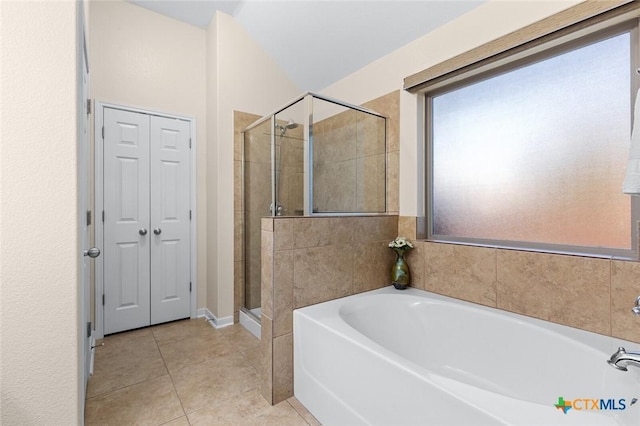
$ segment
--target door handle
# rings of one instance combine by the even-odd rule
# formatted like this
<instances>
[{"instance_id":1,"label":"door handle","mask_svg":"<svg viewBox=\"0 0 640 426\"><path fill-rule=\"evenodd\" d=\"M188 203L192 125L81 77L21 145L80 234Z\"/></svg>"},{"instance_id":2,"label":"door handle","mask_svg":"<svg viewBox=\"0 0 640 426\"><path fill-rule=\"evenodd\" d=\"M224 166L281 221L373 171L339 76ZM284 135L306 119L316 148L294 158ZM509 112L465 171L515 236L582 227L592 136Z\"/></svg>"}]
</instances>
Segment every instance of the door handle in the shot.
<instances>
[{"instance_id":1,"label":"door handle","mask_svg":"<svg viewBox=\"0 0 640 426\"><path fill-rule=\"evenodd\" d=\"M154 232L155 235L160 235L162 231L160 228L154 228L153 232Z\"/></svg>"},{"instance_id":2,"label":"door handle","mask_svg":"<svg viewBox=\"0 0 640 426\"><path fill-rule=\"evenodd\" d=\"M99 256L101 252L99 248L95 247L93 247L89 249L84 251L83 254L84 256L88 256L92 258L95 258Z\"/></svg>"},{"instance_id":3,"label":"door handle","mask_svg":"<svg viewBox=\"0 0 640 426\"><path fill-rule=\"evenodd\" d=\"M147 234L147 229L143 227L139 230L139 234L143 236Z\"/></svg>"}]
</instances>

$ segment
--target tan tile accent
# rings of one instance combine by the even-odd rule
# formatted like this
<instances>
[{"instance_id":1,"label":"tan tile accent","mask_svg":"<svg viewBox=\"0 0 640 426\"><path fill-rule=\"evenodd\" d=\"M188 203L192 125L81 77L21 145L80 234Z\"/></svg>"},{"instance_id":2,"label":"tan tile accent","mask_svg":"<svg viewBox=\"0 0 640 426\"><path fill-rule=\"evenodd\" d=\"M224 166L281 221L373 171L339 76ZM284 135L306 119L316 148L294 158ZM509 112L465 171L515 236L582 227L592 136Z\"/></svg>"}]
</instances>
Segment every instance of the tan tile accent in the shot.
<instances>
[{"instance_id":1,"label":"tan tile accent","mask_svg":"<svg viewBox=\"0 0 640 426\"><path fill-rule=\"evenodd\" d=\"M398 214L399 208L399 152L397 151L387 153L387 212L394 214Z\"/></svg>"},{"instance_id":2,"label":"tan tile accent","mask_svg":"<svg viewBox=\"0 0 640 426\"><path fill-rule=\"evenodd\" d=\"M229 346L240 352L257 351L260 349L260 340L258 339L240 324L235 324L232 326L225 327L219 330L227 341Z\"/></svg>"},{"instance_id":3,"label":"tan tile accent","mask_svg":"<svg viewBox=\"0 0 640 426\"><path fill-rule=\"evenodd\" d=\"M472 247L453 244L425 243L425 272L424 285L426 290L469 301L489 306L496 307L496 254L494 248Z\"/></svg>"},{"instance_id":4,"label":"tan tile accent","mask_svg":"<svg viewBox=\"0 0 640 426\"><path fill-rule=\"evenodd\" d=\"M219 331L213 330L215 332L204 335L198 335L180 340L176 342L160 344L158 346L168 370L173 373L180 369L212 359L219 356L228 355L232 353L231 348L227 341L224 339Z\"/></svg>"},{"instance_id":5,"label":"tan tile accent","mask_svg":"<svg viewBox=\"0 0 640 426\"><path fill-rule=\"evenodd\" d=\"M274 403L278 403L292 396L293 396L293 334L291 333L277 337L273 341L273 372L274 376L273 383L273 395Z\"/></svg>"},{"instance_id":6,"label":"tan tile accent","mask_svg":"<svg viewBox=\"0 0 640 426\"><path fill-rule=\"evenodd\" d=\"M273 316L273 302L274 298L273 291L273 239L274 235L273 232L267 231L262 231L261 246L261 298L262 314L271 317Z\"/></svg>"},{"instance_id":7,"label":"tan tile accent","mask_svg":"<svg viewBox=\"0 0 640 426\"><path fill-rule=\"evenodd\" d=\"M368 108L386 116L387 116L387 129L388 151L399 151L400 102L400 91L394 91L363 104L363 107Z\"/></svg>"},{"instance_id":8,"label":"tan tile accent","mask_svg":"<svg viewBox=\"0 0 640 426\"><path fill-rule=\"evenodd\" d=\"M416 229L417 221L415 216L398 216L398 236L403 236L411 240L415 240L417 234Z\"/></svg>"},{"instance_id":9,"label":"tan tile accent","mask_svg":"<svg viewBox=\"0 0 640 426\"><path fill-rule=\"evenodd\" d=\"M303 248L318 247L341 243L350 243L354 237L354 227L358 218L352 217L331 218L325 217L312 218L306 217L305 218L295 219L293 227L294 235L294 248Z\"/></svg>"},{"instance_id":10,"label":"tan tile accent","mask_svg":"<svg viewBox=\"0 0 640 426\"><path fill-rule=\"evenodd\" d=\"M261 393L268 403L273 405L273 347L272 320L263 313L261 319L261 349L263 360L263 366L261 386Z\"/></svg>"},{"instance_id":11,"label":"tan tile accent","mask_svg":"<svg viewBox=\"0 0 640 426\"><path fill-rule=\"evenodd\" d=\"M159 425L184 416L185 414L172 384L171 378L167 375L150 380L93 398L87 400L85 412L85 425L92 425L154 424Z\"/></svg>"},{"instance_id":12,"label":"tan tile accent","mask_svg":"<svg viewBox=\"0 0 640 426\"><path fill-rule=\"evenodd\" d=\"M286 251L276 251L274 257L274 294L275 296L273 310L273 336L276 337L293 332L293 312L294 300L293 296L294 290L294 252L290 250Z\"/></svg>"},{"instance_id":13,"label":"tan tile accent","mask_svg":"<svg viewBox=\"0 0 640 426\"><path fill-rule=\"evenodd\" d=\"M261 230L264 231L273 232L274 230L274 218L264 217L261 220Z\"/></svg>"},{"instance_id":14,"label":"tan tile accent","mask_svg":"<svg viewBox=\"0 0 640 426\"><path fill-rule=\"evenodd\" d=\"M243 207L242 176L242 165L241 161L234 161L234 211L241 211Z\"/></svg>"},{"instance_id":15,"label":"tan tile accent","mask_svg":"<svg viewBox=\"0 0 640 426\"><path fill-rule=\"evenodd\" d=\"M387 242L387 243L396 238L398 226L398 216L382 215L380 216L354 217L352 225L348 222L345 222L348 226L354 226L354 241L367 243L370 242ZM346 241L344 240L336 240L339 241Z\"/></svg>"},{"instance_id":16,"label":"tan tile accent","mask_svg":"<svg viewBox=\"0 0 640 426\"><path fill-rule=\"evenodd\" d=\"M640 262L622 261L613 260L611 267L611 317L612 335L624 339L640 342L640 317L634 315L631 311L637 297L640 296Z\"/></svg>"},{"instance_id":17,"label":"tan tile accent","mask_svg":"<svg viewBox=\"0 0 640 426\"><path fill-rule=\"evenodd\" d=\"M338 245L295 250L294 269L294 306L297 308L346 296L352 293L353 265L353 250L347 245Z\"/></svg>"},{"instance_id":18,"label":"tan tile accent","mask_svg":"<svg viewBox=\"0 0 640 426\"><path fill-rule=\"evenodd\" d=\"M187 414L210 405L216 401L236 396L250 389L258 388L260 381L258 372L241 357L236 354L231 354L210 359L198 364L191 365L171 373L172 379L183 407Z\"/></svg>"},{"instance_id":19,"label":"tan tile accent","mask_svg":"<svg viewBox=\"0 0 640 426\"><path fill-rule=\"evenodd\" d=\"M143 329L131 333L108 336L103 340L104 346L98 346L95 351L95 361L94 373L88 385L87 396L91 397L103 394L154 378L166 375L167 371L160 352L150 329Z\"/></svg>"},{"instance_id":20,"label":"tan tile accent","mask_svg":"<svg viewBox=\"0 0 640 426\"><path fill-rule=\"evenodd\" d=\"M306 425L312 418L303 407L289 401L271 407L260 394L261 381L258 376L271 379L273 375L264 375L263 367L262 343L241 326L236 325L216 330L205 320L184 320L106 337L104 345L96 349L101 352L96 358L96 369L129 370L126 362L108 366L104 361L120 354L127 354L129 363L139 359L141 366L156 357L150 349L155 345L169 366L169 373L142 382L88 398L85 413L85 425L117 425L128 424L171 425L180 426L189 424L184 412L194 424L229 424ZM286 372L291 359L287 352L292 345L290 339L284 338L275 342L279 352L275 365L278 370ZM269 348L275 343L268 334L271 327L270 319L263 316L263 333L267 333ZM292 375L286 373L279 376L283 379ZM184 363L178 366L180 358ZM274 365L270 361L269 370ZM91 377L90 383L97 378ZM285 379L284 386L289 386Z\"/></svg>"},{"instance_id":21,"label":"tan tile accent","mask_svg":"<svg viewBox=\"0 0 640 426\"><path fill-rule=\"evenodd\" d=\"M292 249L294 244L294 223L295 219L275 218L273 222L275 236L274 243L275 241L275 250L285 250Z\"/></svg>"},{"instance_id":22,"label":"tan tile accent","mask_svg":"<svg viewBox=\"0 0 640 426\"><path fill-rule=\"evenodd\" d=\"M287 398L287 402L297 411L299 415L303 417L307 423L311 426L323 426L318 421L295 397Z\"/></svg>"},{"instance_id":23,"label":"tan tile accent","mask_svg":"<svg viewBox=\"0 0 640 426\"><path fill-rule=\"evenodd\" d=\"M388 248L388 244L385 240L384 242L362 243L353 245L354 262L353 289L353 294L380 288L385 286L390 285L390 272L395 256L392 250Z\"/></svg>"},{"instance_id":24,"label":"tan tile accent","mask_svg":"<svg viewBox=\"0 0 640 426\"><path fill-rule=\"evenodd\" d=\"M161 426L190 426L187 416L184 416L164 424Z\"/></svg>"},{"instance_id":25,"label":"tan tile accent","mask_svg":"<svg viewBox=\"0 0 640 426\"><path fill-rule=\"evenodd\" d=\"M410 250L405 256L411 275L411 287L425 290L426 275L425 268L425 261L426 243L418 241L413 241L414 249ZM396 260L393 258L392 262Z\"/></svg>"},{"instance_id":26,"label":"tan tile accent","mask_svg":"<svg viewBox=\"0 0 640 426\"><path fill-rule=\"evenodd\" d=\"M244 305L244 261L235 261L234 264L234 315L237 315L239 311ZM235 320L234 323L238 323Z\"/></svg>"},{"instance_id":27,"label":"tan tile accent","mask_svg":"<svg viewBox=\"0 0 640 426\"><path fill-rule=\"evenodd\" d=\"M234 265L234 322L238 323L239 310L244 304L244 222L242 212L244 205L242 184L243 180L242 158L243 146L243 142L242 131L250 124L260 118L260 116L237 111L234 111L234 219L234 260L242 263L239 265Z\"/></svg>"},{"instance_id":28,"label":"tan tile accent","mask_svg":"<svg viewBox=\"0 0 640 426\"><path fill-rule=\"evenodd\" d=\"M277 426L308 426L307 422L301 417L289 403L285 401L272 407L265 401L257 390L253 389L229 399L215 401L203 409L189 414L189 421L192 426L227 425L254 425Z\"/></svg>"},{"instance_id":29,"label":"tan tile accent","mask_svg":"<svg viewBox=\"0 0 640 426\"><path fill-rule=\"evenodd\" d=\"M235 211L234 214L234 261L242 261L244 257L243 222L243 217L242 211Z\"/></svg>"},{"instance_id":30,"label":"tan tile accent","mask_svg":"<svg viewBox=\"0 0 640 426\"><path fill-rule=\"evenodd\" d=\"M572 256L504 250L498 250L497 255L498 276L497 295L499 308L586 330L609 335L611 330L610 323L610 260Z\"/></svg>"}]
</instances>

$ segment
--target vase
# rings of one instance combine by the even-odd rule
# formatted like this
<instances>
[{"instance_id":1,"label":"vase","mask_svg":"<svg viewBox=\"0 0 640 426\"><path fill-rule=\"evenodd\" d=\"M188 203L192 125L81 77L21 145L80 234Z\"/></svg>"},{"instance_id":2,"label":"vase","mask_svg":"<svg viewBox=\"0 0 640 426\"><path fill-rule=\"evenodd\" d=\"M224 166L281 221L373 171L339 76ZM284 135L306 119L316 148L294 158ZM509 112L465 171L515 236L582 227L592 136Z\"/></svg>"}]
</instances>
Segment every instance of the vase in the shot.
<instances>
[{"instance_id":1,"label":"vase","mask_svg":"<svg viewBox=\"0 0 640 426\"><path fill-rule=\"evenodd\" d=\"M410 272L408 264L404 258L405 250L399 249L393 249L396 254L396 259L395 263L392 268L391 273L391 281L395 288L401 290L405 289L409 286L410 282Z\"/></svg>"}]
</instances>

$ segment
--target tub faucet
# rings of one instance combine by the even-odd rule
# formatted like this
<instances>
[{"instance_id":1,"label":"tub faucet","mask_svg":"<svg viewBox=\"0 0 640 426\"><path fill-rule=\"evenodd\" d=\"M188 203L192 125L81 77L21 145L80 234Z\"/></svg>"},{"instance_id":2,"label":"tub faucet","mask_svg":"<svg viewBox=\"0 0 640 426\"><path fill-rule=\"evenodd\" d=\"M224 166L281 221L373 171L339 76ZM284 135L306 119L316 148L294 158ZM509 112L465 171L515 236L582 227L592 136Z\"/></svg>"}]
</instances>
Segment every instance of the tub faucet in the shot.
<instances>
[{"instance_id":1,"label":"tub faucet","mask_svg":"<svg viewBox=\"0 0 640 426\"><path fill-rule=\"evenodd\" d=\"M630 352L626 352L625 347L619 347L617 351L610 358L607 362L608 364L617 369L623 371L627 371L627 365L634 364L640 367L640 353Z\"/></svg>"},{"instance_id":2,"label":"tub faucet","mask_svg":"<svg viewBox=\"0 0 640 426\"><path fill-rule=\"evenodd\" d=\"M640 316L640 296L638 296L635 301L632 311L636 316Z\"/></svg>"}]
</instances>

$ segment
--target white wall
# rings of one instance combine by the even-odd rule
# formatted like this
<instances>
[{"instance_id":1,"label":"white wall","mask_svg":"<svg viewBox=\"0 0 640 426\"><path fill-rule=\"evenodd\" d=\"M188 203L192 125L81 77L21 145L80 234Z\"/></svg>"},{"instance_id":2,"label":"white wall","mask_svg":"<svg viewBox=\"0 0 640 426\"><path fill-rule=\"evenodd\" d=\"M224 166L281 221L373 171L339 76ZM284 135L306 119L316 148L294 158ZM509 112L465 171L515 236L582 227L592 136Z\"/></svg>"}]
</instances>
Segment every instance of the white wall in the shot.
<instances>
[{"instance_id":1,"label":"white wall","mask_svg":"<svg viewBox=\"0 0 640 426\"><path fill-rule=\"evenodd\" d=\"M538 1L526 0L490 0L468 13L366 66L347 77L324 89L321 93L355 104L360 104L395 90L402 90L403 78L462 53L554 14L581 2L577 0ZM422 132L418 120L418 96L402 91L400 102L401 117L400 130L400 214L408 216L424 215L423 180L422 160L424 156L422 148Z\"/></svg>"},{"instance_id":2,"label":"white wall","mask_svg":"<svg viewBox=\"0 0 640 426\"><path fill-rule=\"evenodd\" d=\"M79 319L79 282L78 267L81 256L78 235L77 197L76 32L77 6L75 2L2 2L0 6L1 121L0 126L0 344L1 348L0 381L1 392L0 423L8 425L79 424L82 420L80 396L82 382L81 373Z\"/></svg>"},{"instance_id":3,"label":"white wall","mask_svg":"<svg viewBox=\"0 0 640 426\"><path fill-rule=\"evenodd\" d=\"M208 290L208 306L219 319L233 315L234 288L233 284L234 204L233 193L234 183L233 163L234 145L233 110L262 115L268 114L302 93L279 67L257 44L232 17L218 11L207 30L208 56L215 55L216 59L209 58L209 62L215 69L208 69L207 97L208 101L208 160L210 173L215 173L216 177L209 177L209 183L216 182L217 191L209 189L208 212L208 227L218 229L215 237L210 231ZM210 102L217 102L213 108Z\"/></svg>"},{"instance_id":4,"label":"white wall","mask_svg":"<svg viewBox=\"0 0 640 426\"><path fill-rule=\"evenodd\" d=\"M207 229L207 205L206 190L207 186L206 99L206 34L204 30L164 16L127 2L119 1L95 1L90 4L90 42L89 55L91 70L91 95L93 99L192 117L196 117L197 180L196 184L198 193L196 210L198 243L197 274L197 292L198 308L206 307L207 245L206 237Z\"/></svg>"}]
</instances>

